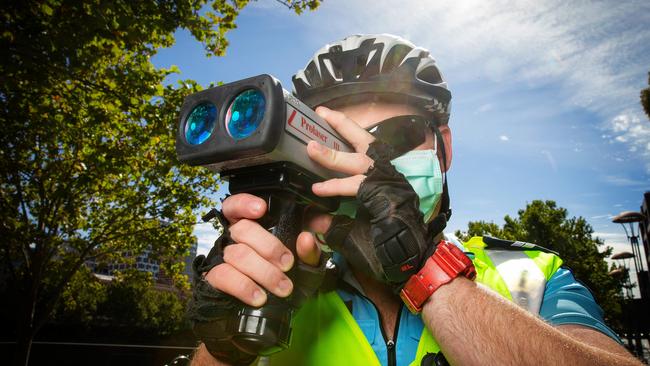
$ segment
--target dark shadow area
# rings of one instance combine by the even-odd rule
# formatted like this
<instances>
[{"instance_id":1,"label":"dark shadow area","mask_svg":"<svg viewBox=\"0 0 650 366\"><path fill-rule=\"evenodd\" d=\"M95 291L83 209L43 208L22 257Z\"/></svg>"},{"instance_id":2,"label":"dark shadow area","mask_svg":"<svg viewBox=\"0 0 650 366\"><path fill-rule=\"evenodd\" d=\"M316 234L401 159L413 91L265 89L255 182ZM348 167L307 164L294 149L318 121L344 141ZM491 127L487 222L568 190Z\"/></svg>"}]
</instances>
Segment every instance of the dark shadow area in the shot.
<instances>
[{"instance_id":1,"label":"dark shadow area","mask_svg":"<svg viewBox=\"0 0 650 366\"><path fill-rule=\"evenodd\" d=\"M33 366L44 365L59 365L68 366L95 365L99 366L118 365L147 365L158 366L169 364L178 354L190 355L197 342L192 332L189 329L167 337L153 336L144 332L137 333L130 329L110 328L103 328L85 329L81 327L60 325L48 325L41 330L35 340L32 349L29 365ZM0 352L8 357L7 361L11 360L15 346L15 338L5 330L0 343Z\"/></svg>"},{"instance_id":2,"label":"dark shadow area","mask_svg":"<svg viewBox=\"0 0 650 366\"><path fill-rule=\"evenodd\" d=\"M617 330L627 349L638 358L647 364L650 363L650 301L647 299L630 299L625 301L623 306L622 319L623 327Z\"/></svg>"}]
</instances>

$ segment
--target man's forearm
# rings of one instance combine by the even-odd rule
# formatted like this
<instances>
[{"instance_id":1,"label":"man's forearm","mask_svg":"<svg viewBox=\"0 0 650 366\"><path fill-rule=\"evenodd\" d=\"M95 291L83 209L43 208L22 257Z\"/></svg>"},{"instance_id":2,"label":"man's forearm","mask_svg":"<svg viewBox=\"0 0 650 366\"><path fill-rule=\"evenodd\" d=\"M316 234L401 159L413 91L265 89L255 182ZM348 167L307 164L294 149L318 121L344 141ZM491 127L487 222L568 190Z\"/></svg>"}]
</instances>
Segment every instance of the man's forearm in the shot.
<instances>
[{"instance_id":1,"label":"man's forearm","mask_svg":"<svg viewBox=\"0 0 650 366\"><path fill-rule=\"evenodd\" d=\"M439 288L425 304L422 315L425 324L439 344L450 364L459 365L496 364L503 365L554 365L563 364L575 366L584 365L641 365L621 347L614 345L615 350L599 348L579 339L575 339L492 292L464 278L458 278Z\"/></svg>"}]
</instances>

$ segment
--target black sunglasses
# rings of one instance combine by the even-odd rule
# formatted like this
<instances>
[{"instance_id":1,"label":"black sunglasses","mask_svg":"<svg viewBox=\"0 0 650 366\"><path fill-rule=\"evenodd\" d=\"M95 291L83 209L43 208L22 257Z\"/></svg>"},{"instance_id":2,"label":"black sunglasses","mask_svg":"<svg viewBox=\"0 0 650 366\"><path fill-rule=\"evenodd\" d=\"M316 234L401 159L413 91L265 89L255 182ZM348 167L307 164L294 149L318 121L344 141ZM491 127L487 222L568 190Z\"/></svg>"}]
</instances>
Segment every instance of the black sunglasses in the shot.
<instances>
[{"instance_id":1,"label":"black sunglasses","mask_svg":"<svg viewBox=\"0 0 650 366\"><path fill-rule=\"evenodd\" d=\"M396 157L400 156L425 142L427 130L431 130L432 126L432 122L423 116L415 115L406 115L389 118L365 129L377 139L389 145L393 148Z\"/></svg>"}]
</instances>

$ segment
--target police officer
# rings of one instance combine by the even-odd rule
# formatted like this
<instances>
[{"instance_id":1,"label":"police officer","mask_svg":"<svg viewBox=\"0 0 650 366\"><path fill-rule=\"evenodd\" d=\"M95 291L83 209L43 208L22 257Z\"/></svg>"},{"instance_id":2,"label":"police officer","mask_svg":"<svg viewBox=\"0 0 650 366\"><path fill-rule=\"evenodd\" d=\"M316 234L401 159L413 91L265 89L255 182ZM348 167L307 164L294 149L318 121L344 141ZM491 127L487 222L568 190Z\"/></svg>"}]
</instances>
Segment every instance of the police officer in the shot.
<instances>
[{"instance_id":1,"label":"police officer","mask_svg":"<svg viewBox=\"0 0 650 366\"><path fill-rule=\"evenodd\" d=\"M228 344L211 342L207 336L194 354L193 365L244 365L257 362L274 365L541 365L625 365L640 364L622 346L616 334L603 323L602 312L589 291L575 279L556 254L533 244L477 237L464 244L445 241L442 231L450 214L446 177L453 156L449 114L450 92L430 52L394 35L353 35L319 49L306 66L293 77L295 95L312 108L355 148L355 153L336 152L312 140L306 148L311 160L348 176L314 184L315 195L356 197L355 203L343 206L334 214L316 214L309 224L311 231L300 233L297 242L297 257L255 221L267 212L264 200L248 194L231 195L223 203L222 211L230 226L226 229L232 243L224 247L219 260L206 268L198 258L199 282L213 291L215 302L236 299L252 306L263 306L269 293L284 298L296 289L286 273L295 264L322 268L325 255L320 247L324 244L335 251L332 258L339 267L335 290L317 292L296 311L291 348L263 359L242 352ZM421 138L411 141L409 137L419 131ZM210 324L206 317L196 320L201 324Z\"/></svg>"}]
</instances>

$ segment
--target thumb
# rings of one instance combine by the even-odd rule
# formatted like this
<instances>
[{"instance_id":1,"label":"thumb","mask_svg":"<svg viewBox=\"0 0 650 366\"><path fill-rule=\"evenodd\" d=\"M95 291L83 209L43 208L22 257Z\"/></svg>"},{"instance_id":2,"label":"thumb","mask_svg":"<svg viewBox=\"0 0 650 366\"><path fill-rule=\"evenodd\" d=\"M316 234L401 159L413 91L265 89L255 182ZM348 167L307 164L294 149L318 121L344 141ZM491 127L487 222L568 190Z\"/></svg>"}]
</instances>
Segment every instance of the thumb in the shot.
<instances>
[{"instance_id":1,"label":"thumb","mask_svg":"<svg viewBox=\"0 0 650 366\"><path fill-rule=\"evenodd\" d=\"M318 266L320 261L321 250L317 243L313 234L309 232L301 232L298 237L296 243L296 249L299 260L308 265L313 266Z\"/></svg>"}]
</instances>

